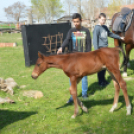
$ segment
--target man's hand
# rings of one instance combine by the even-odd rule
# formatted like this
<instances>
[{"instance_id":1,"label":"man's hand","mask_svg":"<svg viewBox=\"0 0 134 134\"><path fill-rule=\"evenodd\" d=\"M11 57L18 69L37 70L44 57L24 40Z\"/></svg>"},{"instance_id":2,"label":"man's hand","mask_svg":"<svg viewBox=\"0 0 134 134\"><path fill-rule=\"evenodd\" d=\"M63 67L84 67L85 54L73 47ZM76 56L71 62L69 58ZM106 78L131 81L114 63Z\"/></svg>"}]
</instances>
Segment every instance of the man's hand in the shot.
<instances>
[{"instance_id":1,"label":"man's hand","mask_svg":"<svg viewBox=\"0 0 134 134\"><path fill-rule=\"evenodd\" d=\"M62 53L62 47L60 47L57 52L57 54Z\"/></svg>"},{"instance_id":2,"label":"man's hand","mask_svg":"<svg viewBox=\"0 0 134 134\"><path fill-rule=\"evenodd\" d=\"M122 38L120 39L124 41L124 37L120 37Z\"/></svg>"}]
</instances>

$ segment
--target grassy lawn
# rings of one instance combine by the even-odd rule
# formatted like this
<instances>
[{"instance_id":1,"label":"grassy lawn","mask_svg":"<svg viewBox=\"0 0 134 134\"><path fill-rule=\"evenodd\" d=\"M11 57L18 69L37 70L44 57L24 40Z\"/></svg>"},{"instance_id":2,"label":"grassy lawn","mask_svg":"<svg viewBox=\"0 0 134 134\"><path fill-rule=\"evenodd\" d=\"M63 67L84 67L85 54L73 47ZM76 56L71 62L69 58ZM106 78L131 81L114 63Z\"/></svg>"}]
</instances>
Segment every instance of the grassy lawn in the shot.
<instances>
[{"instance_id":1,"label":"grassy lawn","mask_svg":"<svg viewBox=\"0 0 134 134\"><path fill-rule=\"evenodd\" d=\"M14 88L14 96L9 95L4 92L0 91L0 97L4 97L8 96L16 102L15 104L4 104L0 105L0 134L134 134L133 125L134 127L134 113L130 116L126 116L126 108L124 99L122 91L120 92L120 96L118 105L118 109L113 113L109 113L109 111L112 106L114 95L114 87L110 77L108 73L106 74L106 78L110 83L107 87L103 88L99 87L97 81L97 75L88 76L88 88L89 86L88 95L89 95L88 100L83 100L83 103L88 107L89 113L84 113L79 107L79 114L76 119L70 119L74 111L74 105L66 105L66 101L70 98L69 89L69 79L65 75L62 70L54 69L49 69L36 80L31 79L31 74L34 66L29 67L25 67L24 55L21 37L21 34L15 33L17 34L6 34L0 35L0 42L15 42L19 45L14 48L0 48L0 77L6 78L13 77L19 86L26 85L26 87L22 89ZM23 96L23 90L32 90L39 90L43 92L44 96L43 98L39 99L28 98ZM134 105L134 81L131 80L127 82L128 93L132 106ZM134 62L132 62L134 55L134 51L132 51L130 56L131 62L131 69L128 69L128 77L134 77ZM78 96L82 101L81 94L81 82L78 86ZM109 46L113 48L113 39L109 39Z\"/></svg>"},{"instance_id":2,"label":"grassy lawn","mask_svg":"<svg viewBox=\"0 0 134 134\"><path fill-rule=\"evenodd\" d=\"M15 24L0 24L0 29L9 28L15 28Z\"/></svg>"}]
</instances>

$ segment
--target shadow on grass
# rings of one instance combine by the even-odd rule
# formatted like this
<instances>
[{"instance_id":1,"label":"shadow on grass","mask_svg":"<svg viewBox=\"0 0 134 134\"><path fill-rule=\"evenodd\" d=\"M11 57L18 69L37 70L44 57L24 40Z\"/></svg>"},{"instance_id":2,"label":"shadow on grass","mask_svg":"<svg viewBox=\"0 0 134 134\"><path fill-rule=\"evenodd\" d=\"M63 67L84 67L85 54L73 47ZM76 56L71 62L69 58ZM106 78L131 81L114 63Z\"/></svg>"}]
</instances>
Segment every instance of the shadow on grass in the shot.
<instances>
[{"instance_id":1,"label":"shadow on grass","mask_svg":"<svg viewBox=\"0 0 134 134\"><path fill-rule=\"evenodd\" d=\"M102 100L97 100L99 101L93 100L89 100L83 101L83 104L88 108L89 108L96 105L104 105L113 104L114 99L114 95L112 99ZM98 82L95 82L91 84L88 88L88 94L90 98L90 95L94 94L97 90L102 90L106 88L106 86L104 87L100 87L98 84ZM126 106L124 98L124 96L119 96L119 102L122 102L122 104L118 109L114 110L117 111L123 107ZM69 104L65 103L67 104L64 104L61 106L55 109L57 109L57 110L61 108L64 108L73 104L74 103ZM110 84L111 81L113 84L111 76L109 76L108 75L107 80ZM132 103L133 96L129 96L129 99L131 104L132 106L132 104L131 101ZM78 97L81 97L82 95L83 94L79 94ZM113 86L114 88L114 83Z\"/></svg>"},{"instance_id":2,"label":"shadow on grass","mask_svg":"<svg viewBox=\"0 0 134 134\"><path fill-rule=\"evenodd\" d=\"M127 67L130 69L134 71L134 60L130 60L129 63L130 63L130 67Z\"/></svg>"},{"instance_id":3,"label":"shadow on grass","mask_svg":"<svg viewBox=\"0 0 134 134\"><path fill-rule=\"evenodd\" d=\"M92 82L88 88L88 94L89 96L93 94L98 90L102 90L106 88L108 85L106 86L100 87L98 83L99 82L94 82L93 84ZM111 76L108 76L106 80L110 83L108 84L110 84L112 80ZM83 96L82 95L82 93L77 96L79 97Z\"/></svg>"},{"instance_id":4,"label":"shadow on grass","mask_svg":"<svg viewBox=\"0 0 134 134\"><path fill-rule=\"evenodd\" d=\"M99 100L95 101L97 100L92 100L88 101L87 99L87 101L83 101L83 104L88 108L90 108L96 105L106 105L113 104L114 98L110 99L104 100ZM117 111L125 106L126 106L124 98L124 96L119 96L119 101L117 101L122 103L122 105L117 109L115 110ZM132 106L132 103L131 103L133 99L133 96L129 96L129 99Z\"/></svg>"},{"instance_id":5,"label":"shadow on grass","mask_svg":"<svg viewBox=\"0 0 134 134\"><path fill-rule=\"evenodd\" d=\"M88 109L97 105L106 105L113 104L114 98L110 99L102 100L96 100L98 101L94 100L89 100L83 101L83 103ZM122 102L122 104L118 109L114 110L117 111L124 107L125 106L126 106L124 98L124 96L119 96L119 102ZM63 106L56 108L57 110L61 108L64 108L70 105L71 104L64 104ZM133 99L133 96L129 96L129 99L132 106L133 107L132 103L131 103ZM83 110L82 113L80 115L84 114L83 113Z\"/></svg>"},{"instance_id":6,"label":"shadow on grass","mask_svg":"<svg viewBox=\"0 0 134 134\"><path fill-rule=\"evenodd\" d=\"M93 94L98 90L102 90L106 88L106 86L104 87L100 87L98 84L98 82L95 82L91 84L88 88L88 95L91 96L89 95ZM69 103L67 103L55 109L59 110L58 109L66 107L71 105L74 103L67 104ZM108 75L107 81L110 83L111 79L112 80L110 75L109 77ZM82 93L77 96L79 97L83 96L82 95Z\"/></svg>"},{"instance_id":7,"label":"shadow on grass","mask_svg":"<svg viewBox=\"0 0 134 134\"><path fill-rule=\"evenodd\" d=\"M0 130L6 126L17 121L22 120L32 115L37 114L37 112L19 112L15 111L3 110L0 109Z\"/></svg>"}]
</instances>

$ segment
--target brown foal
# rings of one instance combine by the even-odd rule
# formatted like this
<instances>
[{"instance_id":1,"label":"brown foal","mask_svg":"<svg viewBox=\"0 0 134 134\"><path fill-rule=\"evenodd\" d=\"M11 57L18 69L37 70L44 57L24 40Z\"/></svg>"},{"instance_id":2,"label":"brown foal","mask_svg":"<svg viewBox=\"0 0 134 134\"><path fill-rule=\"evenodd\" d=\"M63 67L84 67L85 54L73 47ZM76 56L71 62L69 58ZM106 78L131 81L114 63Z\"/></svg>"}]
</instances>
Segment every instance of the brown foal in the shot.
<instances>
[{"instance_id":1,"label":"brown foal","mask_svg":"<svg viewBox=\"0 0 134 134\"><path fill-rule=\"evenodd\" d=\"M32 78L36 79L37 77L43 73L46 69L54 67L52 68L55 68L62 69L66 75L70 78L71 85L69 89L74 101L75 110L74 111L74 115L71 117L74 118L77 116L78 112L78 104L85 112L89 111L87 109L78 98L77 95L77 84L79 83L83 76L85 76L93 74L100 71L105 68L106 68L111 75L113 79L114 82L115 92L114 100L112 108L111 107L110 112L113 112L117 107L118 100L119 96L120 88L124 91L123 92L126 104L127 110L127 115L130 115L131 113L131 104L130 104L127 92L126 82L123 79L120 73L119 66L119 52L120 48L116 47L114 48L101 48L101 49L90 52L81 53L81 52L65 54L61 55L46 56L38 52L38 58L34 69L32 73Z\"/></svg>"}]
</instances>

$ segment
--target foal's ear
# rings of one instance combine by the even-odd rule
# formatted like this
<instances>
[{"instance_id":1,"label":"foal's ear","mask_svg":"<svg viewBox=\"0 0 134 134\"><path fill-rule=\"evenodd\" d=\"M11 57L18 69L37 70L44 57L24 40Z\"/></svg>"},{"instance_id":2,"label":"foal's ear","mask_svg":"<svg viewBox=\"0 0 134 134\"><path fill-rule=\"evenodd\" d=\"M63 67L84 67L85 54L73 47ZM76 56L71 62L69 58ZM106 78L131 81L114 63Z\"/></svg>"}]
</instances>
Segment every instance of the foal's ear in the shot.
<instances>
[{"instance_id":1,"label":"foal's ear","mask_svg":"<svg viewBox=\"0 0 134 134\"><path fill-rule=\"evenodd\" d=\"M42 53L38 51L38 57L43 59L44 57Z\"/></svg>"}]
</instances>

